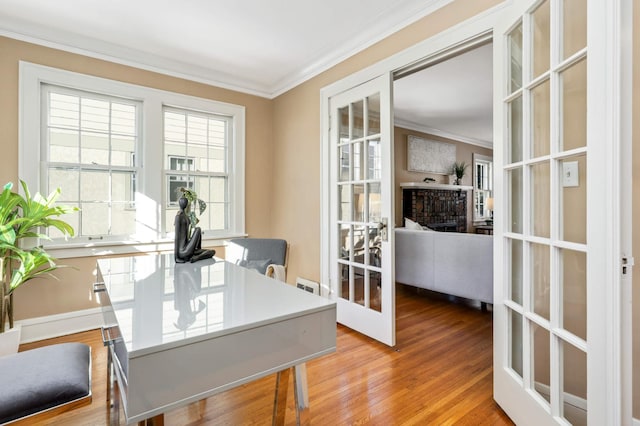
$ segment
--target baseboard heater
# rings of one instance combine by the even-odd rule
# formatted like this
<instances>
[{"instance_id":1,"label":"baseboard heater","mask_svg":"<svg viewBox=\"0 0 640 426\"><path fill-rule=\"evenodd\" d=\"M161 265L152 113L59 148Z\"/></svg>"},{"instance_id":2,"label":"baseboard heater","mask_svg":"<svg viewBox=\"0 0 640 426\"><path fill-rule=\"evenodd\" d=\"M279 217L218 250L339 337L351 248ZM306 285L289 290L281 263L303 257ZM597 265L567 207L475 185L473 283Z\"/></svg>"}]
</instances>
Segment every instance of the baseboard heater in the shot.
<instances>
[{"instance_id":1,"label":"baseboard heater","mask_svg":"<svg viewBox=\"0 0 640 426\"><path fill-rule=\"evenodd\" d=\"M305 291L318 295L320 295L320 290L319 283L312 281L299 277L297 277L296 282L296 287Z\"/></svg>"}]
</instances>

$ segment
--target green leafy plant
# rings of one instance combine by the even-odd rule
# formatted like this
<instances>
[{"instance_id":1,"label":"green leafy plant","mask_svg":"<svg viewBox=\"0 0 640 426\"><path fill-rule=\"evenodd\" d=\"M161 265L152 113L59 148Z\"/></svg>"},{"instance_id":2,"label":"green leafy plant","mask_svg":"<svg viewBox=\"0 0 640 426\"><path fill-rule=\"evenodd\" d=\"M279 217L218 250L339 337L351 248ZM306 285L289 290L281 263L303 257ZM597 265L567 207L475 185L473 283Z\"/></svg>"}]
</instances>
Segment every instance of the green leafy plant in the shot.
<instances>
[{"instance_id":1,"label":"green leafy plant","mask_svg":"<svg viewBox=\"0 0 640 426\"><path fill-rule=\"evenodd\" d=\"M454 162L454 163L451 169L451 174L455 175L456 177L456 185L460 185L468 167L468 163L467 165L464 161L460 162Z\"/></svg>"},{"instance_id":2,"label":"green leafy plant","mask_svg":"<svg viewBox=\"0 0 640 426\"><path fill-rule=\"evenodd\" d=\"M25 247L25 239L31 238L38 239L50 239L46 234L46 229L52 227L58 229L65 237L74 235L74 229L67 223L58 217L79 209L75 208L53 205L61 192L59 188L54 191L46 198L38 193L32 196L25 182L21 181L24 196L12 191L13 183L7 183L0 194L0 333L4 332L7 318L11 329L14 325L13 314L13 292L26 282L51 272L58 268L54 260L42 247L37 246L29 248Z\"/></svg>"},{"instance_id":3,"label":"green leafy plant","mask_svg":"<svg viewBox=\"0 0 640 426\"><path fill-rule=\"evenodd\" d=\"M199 220L195 212L191 207L194 203L197 204L198 210L198 215L202 215L202 214L206 209L206 203L202 200L198 198L197 193L193 190L181 186L178 190L189 202L185 210L190 222L189 238L193 231L199 222Z\"/></svg>"}]
</instances>

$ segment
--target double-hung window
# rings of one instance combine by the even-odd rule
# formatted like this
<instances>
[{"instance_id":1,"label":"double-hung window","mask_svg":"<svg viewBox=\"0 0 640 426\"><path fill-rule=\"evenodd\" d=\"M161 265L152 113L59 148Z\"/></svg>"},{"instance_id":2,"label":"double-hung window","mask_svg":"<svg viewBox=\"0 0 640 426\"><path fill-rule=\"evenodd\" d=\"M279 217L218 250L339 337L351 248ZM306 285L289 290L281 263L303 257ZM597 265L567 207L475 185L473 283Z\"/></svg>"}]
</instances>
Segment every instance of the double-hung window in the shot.
<instances>
[{"instance_id":1,"label":"double-hung window","mask_svg":"<svg viewBox=\"0 0 640 426\"><path fill-rule=\"evenodd\" d=\"M20 67L20 112L19 178L26 181L32 192L48 193L57 188L62 189L58 204L78 207L79 211L64 217L74 228L77 236L67 241L59 234L51 233L52 241L40 241L51 248L72 249L54 254L59 257L89 255L103 252L100 248L108 245L111 253L171 248L180 187L194 190L207 206L199 221L206 241L244 235L244 107L21 62Z\"/></svg>"},{"instance_id":2,"label":"double-hung window","mask_svg":"<svg viewBox=\"0 0 640 426\"><path fill-rule=\"evenodd\" d=\"M63 188L59 203L80 208L79 212L71 214L64 218L73 226L77 235L92 240L100 240L114 237L124 240L136 233L135 208L135 183L138 170L135 160L140 140L141 107L139 102L50 85L42 85L42 101L46 114L42 138L43 142L42 154L46 168L42 171L47 193L56 188ZM59 233L52 233L51 238L61 237Z\"/></svg>"},{"instance_id":3,"label":"double-hung window","mask_svg":"<svg viewBox=\"0 0 640 426\"><path fill-rule=\"evenodd\" d=\"M174 225L172 221L177 211L177 201L180 196L180 187L194 190L199 198L205 201L207 207L201 216L198 224L205 232L226 229L227 223L229 200L227 188L228 184L227 152L230 127L230 121L228 117L214 114L171 107L165 107L163 111L164 125L164 153L166 164L165 176L166 186L167 229Z\"/></svg>"},{"instance_id":4,"label":"double-hung window","mask_svg":"<svg viewBox=\"0 0 640 426\"><path fill-rule=\"evenodd\" d=\"M488 220L492 218L493 176L493 165L492 158L475 154L473 160L474 174L473 178L474 182L474 221Z\"/></svg>"}]
</instances>

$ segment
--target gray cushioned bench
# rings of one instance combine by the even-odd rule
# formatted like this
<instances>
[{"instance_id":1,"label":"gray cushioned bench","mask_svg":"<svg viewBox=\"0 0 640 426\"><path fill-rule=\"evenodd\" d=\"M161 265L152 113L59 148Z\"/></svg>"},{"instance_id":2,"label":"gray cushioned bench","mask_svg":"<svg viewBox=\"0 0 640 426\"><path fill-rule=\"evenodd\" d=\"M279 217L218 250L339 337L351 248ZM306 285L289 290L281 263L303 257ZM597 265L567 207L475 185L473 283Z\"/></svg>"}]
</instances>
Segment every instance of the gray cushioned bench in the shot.
<instances>
[{"instance_id":1,"label":"gray cushioned bench","mask_svg":"<svg viewBox=\"0 0 640 426\"><path fill-rule=\"evenodd\" d=\"M2 389L0 393L0 425L74 402L91 402L91 351L89 345L78 343L62 343L43 347L0 357L0 381Z\"/></svg>"}]
</instances>

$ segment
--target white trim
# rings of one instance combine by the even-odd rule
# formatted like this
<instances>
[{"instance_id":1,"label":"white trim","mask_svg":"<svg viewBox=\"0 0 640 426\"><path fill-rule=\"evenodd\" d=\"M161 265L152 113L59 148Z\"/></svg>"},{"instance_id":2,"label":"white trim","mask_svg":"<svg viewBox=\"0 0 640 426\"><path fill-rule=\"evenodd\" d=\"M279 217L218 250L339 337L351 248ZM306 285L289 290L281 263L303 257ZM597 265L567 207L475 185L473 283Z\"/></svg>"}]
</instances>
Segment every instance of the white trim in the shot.
<instances>
[{"instance_id":1,"label":"white trim","mask_svg":"<svg viewBox=\"0 0 640 426\"><path fill-rule=\"evenodd\" d=\"M48 40L49 36L43 35L30 35L7 29L6 22L0 22L0 36L43 46L88 57L145 70L209 85L238 92L270 99L274 97L268 90L264 90L256 85L252 87L245 81L241 81L232 76L194 65L164 58L154 55L96 40L91 41L87 38L74 37L58 41ZM74 46L74 44L84 44L84 46Z\"/></svg>"},{"instance_id":2,"label":"white trim","mask_svg":"<svg viewBox=\"0 0 640 426\"><path fill-rule=\"evenodd\" d=\"M21 326L21 336L20 343L27 343L95 329L101 328L104 324L102 313L102 308L94 308L71 312L27 319L16 321L15 324Z\"/></svg>"},{"instance_id":3,"label":"white trim","mask_svg":"<svg viewBox=\"0 0 640 426\"><path fill-rule=\"evenodd\" d=\"M141 145L142 159L141 176L140 191L146 195L137 206L137 221L141 224L140 228L147 231L136 237L140 240L123 242L106 239L102 242L88 241L48 244L55 251L63 246L65 250L56 253L59 257L96 256L107 246L114 253L136 253L143 245L145 249L162 250L169 238L163 238L161 234L165 223L165 211L162 207L163 193L160 171L164 166L161 150L150 141L163 141L162 122L162 107L166 105L210 112L231 118L232 123L229 127L229 170L234 171L228 175L230 189L228 202L233 205L227 231L207 231L205 241L214 241L244 234L245 229L245 107L228 103L145 87L20 61L19 66L19 177L27 182L33 191L41 186L41 167L34 166L41 163L41 83L48 83L93 92L98 92L140 101L143 115ZM123 244L118 250L113 247Z\"/></svg>"},{"instance_id":4,"label":"white trim","mask_svg":"<svg viewBox=\"0 0 640 426\"><path fill-rule=\"evenodd\" d=\"M15 23L0 19L0 35L19 40L81 55L198 82L269 99L273 99L373 45L402 29L452 2L454 0L430 0L419 6L409 17L381 32L378 25L359 33L357 38L350 40L322 56L314 62L305 66L299 71L289 75L272 85L241 80L237 76L206 67L171 59L88 37L81 37L61 31L49 31L34 25L23 25L19 28ZM380 16L380 20L390 20L389 15Z\"/></svg>"},{"instance_id":5,"label":"white trim","mask_svg":"<svg viewBox=\"0 0 640 426\"><path fill-rule=\"evenodd\" d=\"M564 391L563 396L563 400L567 403L578 409L585 411L585 414L587 411L587 400L581 397L572 394ZM550 386L539 382L535 382L535 390L541 394L546 396L550 396Z\"/></svg>"},{"instance_id":6,"label":"white trim","mask_svg":"<svg viewBox=\"0 0 640 426\"><path fill-rule=\"evenodd\" d=\"M412 122L395 118L394 126L441 137L464 143L493 150L493 142L479 139L462 136L435 128Z\"/></svg>"}]
</instances>

